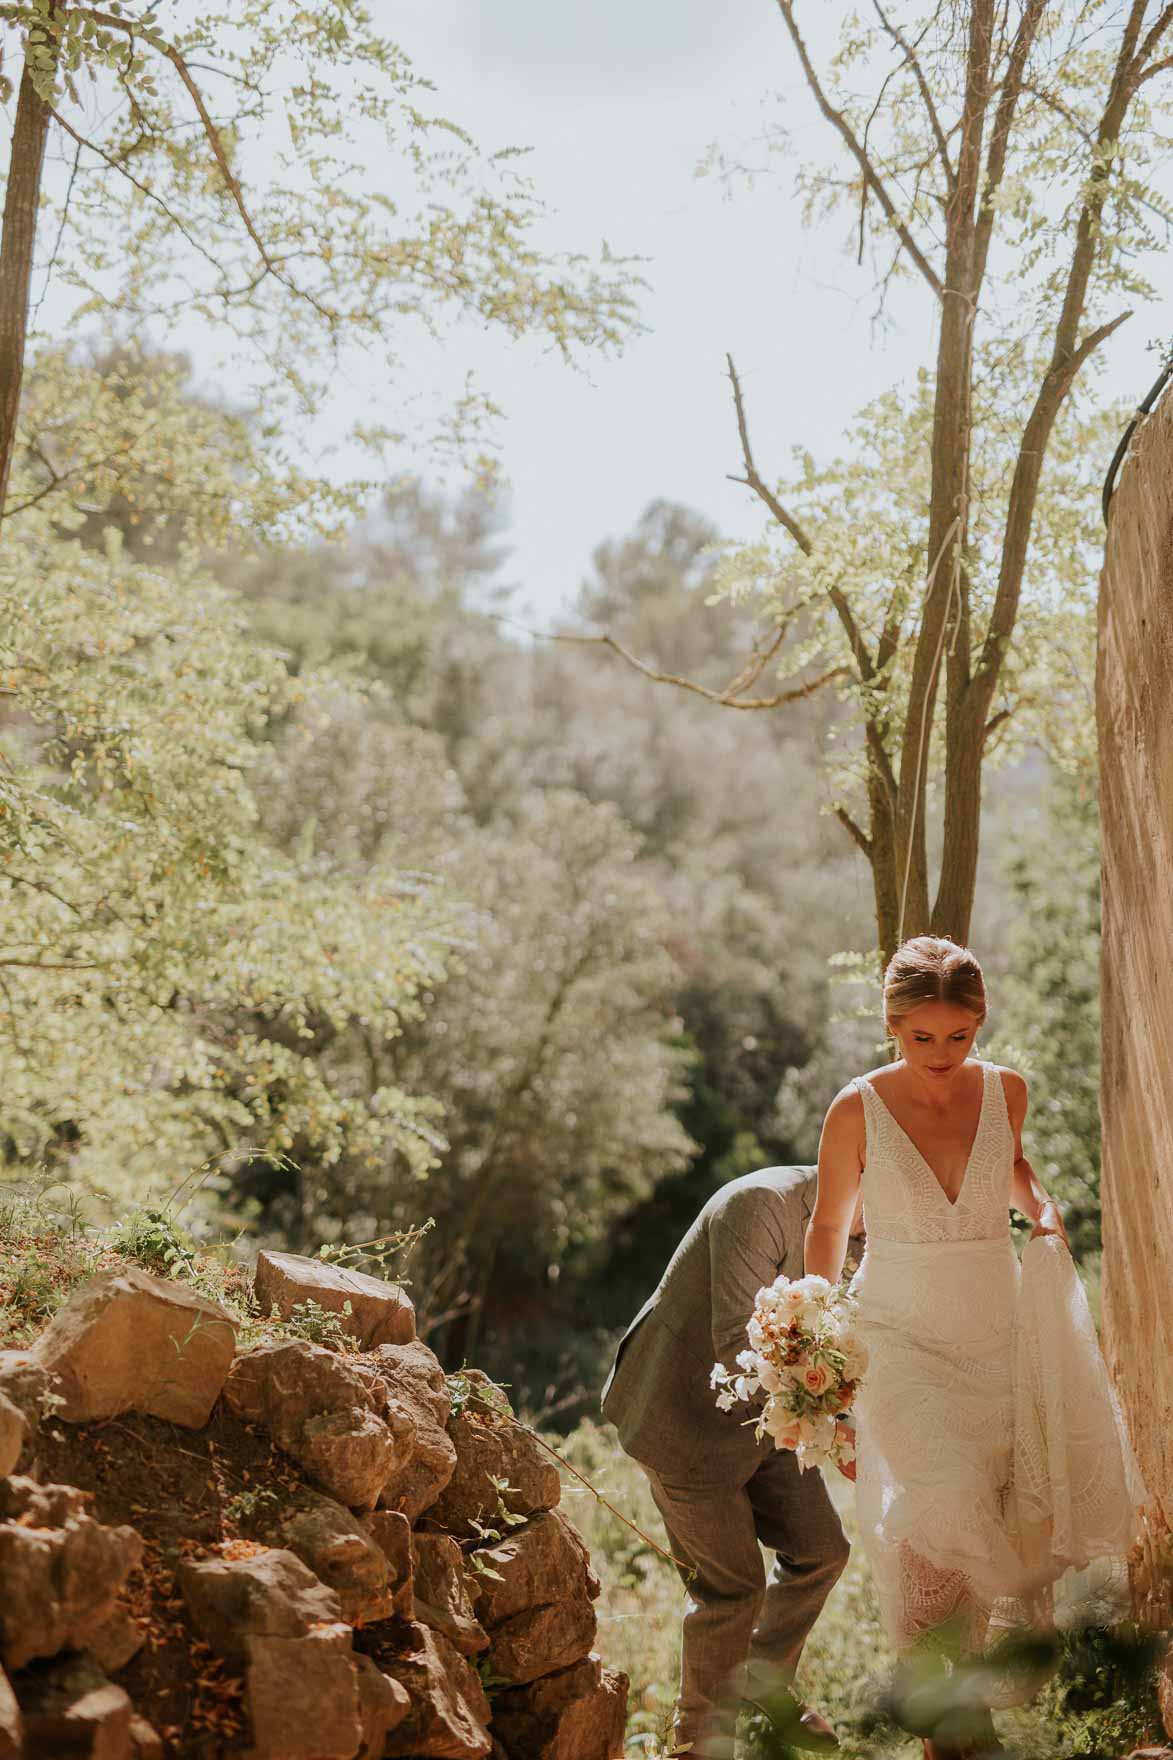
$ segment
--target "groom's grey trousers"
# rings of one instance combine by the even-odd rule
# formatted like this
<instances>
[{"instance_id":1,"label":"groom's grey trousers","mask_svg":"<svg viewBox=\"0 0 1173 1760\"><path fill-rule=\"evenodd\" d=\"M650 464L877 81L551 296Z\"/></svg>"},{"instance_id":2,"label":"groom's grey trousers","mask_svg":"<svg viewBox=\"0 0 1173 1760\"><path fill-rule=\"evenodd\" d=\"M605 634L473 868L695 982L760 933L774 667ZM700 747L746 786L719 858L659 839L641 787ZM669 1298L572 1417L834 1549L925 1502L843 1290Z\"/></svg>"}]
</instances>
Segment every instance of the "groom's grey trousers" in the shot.
<instances>
[{"instance_id":1,"label":"groom's grey trousers","mask_svg":"<svg viewBox=\"0 0 1173 1760\"><path fill-rule=\"evenodd\" d=\"M804 1237L816 1187L814 1168L768 1168L730 1181L710 1198L672 1256L659 1284L624 1335L601 1396L604 1416L616 1425L623 1449L643 1466L686 1588L675 1743L693 1743L697 1760L732 1757L732 1720L755 1664L794 1671L807 1636L848 1557L847 1543L819 1470L800 1473L792 1454L776 1449L767 1435L759 1444L745 1419L760 1410L740 1402L728 1413L719 1408L708 1378L715 1360L734 1370L758 1289L782 1272L793 1279L803 1274ZM767 1579L758 1542L776 1554Z\"/></svg>"}]
</instances>

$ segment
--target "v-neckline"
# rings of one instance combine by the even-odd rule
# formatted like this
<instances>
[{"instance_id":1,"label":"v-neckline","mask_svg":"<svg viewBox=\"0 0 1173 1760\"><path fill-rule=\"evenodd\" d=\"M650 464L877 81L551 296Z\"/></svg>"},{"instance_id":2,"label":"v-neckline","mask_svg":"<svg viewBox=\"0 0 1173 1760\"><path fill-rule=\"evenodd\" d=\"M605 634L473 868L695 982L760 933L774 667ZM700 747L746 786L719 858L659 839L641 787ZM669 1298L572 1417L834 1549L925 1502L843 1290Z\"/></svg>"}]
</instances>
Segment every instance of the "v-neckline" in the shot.
<instances>
[{"instance_id":1,"label":"v-neckline","mask_svg":"<svg viewBox=\"0 0 1173 1760\"><path fill-rule=\"evenodd\" d=\"M870 1089L878 1102L915 1154L942 1198L950 1209L956 1209L966 1185L974 1153L981 1134L985 1116L988 1090L987 1065L984 1060L976 1060L981 1071L982 1088L977 1125L967 1155L956 1198L950 1200L942 1184L920 1149L905 1128L895 1116L878 1090L867 1076L861 1078Z\"/></svg>"}]
</instances>

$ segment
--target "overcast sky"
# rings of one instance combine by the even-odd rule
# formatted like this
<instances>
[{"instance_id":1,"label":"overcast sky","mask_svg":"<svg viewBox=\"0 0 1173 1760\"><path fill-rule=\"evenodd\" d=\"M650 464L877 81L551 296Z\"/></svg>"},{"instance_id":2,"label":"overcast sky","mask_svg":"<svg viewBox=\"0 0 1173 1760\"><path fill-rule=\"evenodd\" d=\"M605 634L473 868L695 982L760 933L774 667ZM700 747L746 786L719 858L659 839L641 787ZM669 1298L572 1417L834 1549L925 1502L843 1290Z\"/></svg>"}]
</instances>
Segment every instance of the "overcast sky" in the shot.
<instances>
[{"instance_id":1,"label":"overcast sky","mask_svg":"<svg viewBox=\"0 0 1173 1760\"><path fill-rule=\"evenodd\" d=\"M807 97L774 0L595 0L592 5L559 6L533 0L400 0L380 21L438 87L436 107L467 125L485 147L529 145L528 171L555 212L548 237L566 246L640 253L650 287L641 305L650 333L634 339L617 361L594 360L577 374L534 346L488 336L474 351L477 368L505 407L504 465L511 482L514 553L508 569L539 617L548 620L575 590L598 540L627 531L653 497L679 499L708 515L727 536L756 534L762 528L747 491L725 480L740 458L724 358L731 350L744 383L759 467L767 473L783 471L796 444L826 455L838 445L846 417L878 390L909 377L924 360L932 320L928 294L910 285L877 327L871 274L844 252L844 219L804 231L792 181L799 159L831 154L829 131ZM1169 301L1140 312L1109 344L1103 390L1136 401L1157 372L1147 341L1173 333ZM766 121L783 121L792 141L791 157L749 189L695 176L711 142L761 162L754 144ZM826 59L843 6L804 6L808 40Z\"/></svg>"}]
</instances>

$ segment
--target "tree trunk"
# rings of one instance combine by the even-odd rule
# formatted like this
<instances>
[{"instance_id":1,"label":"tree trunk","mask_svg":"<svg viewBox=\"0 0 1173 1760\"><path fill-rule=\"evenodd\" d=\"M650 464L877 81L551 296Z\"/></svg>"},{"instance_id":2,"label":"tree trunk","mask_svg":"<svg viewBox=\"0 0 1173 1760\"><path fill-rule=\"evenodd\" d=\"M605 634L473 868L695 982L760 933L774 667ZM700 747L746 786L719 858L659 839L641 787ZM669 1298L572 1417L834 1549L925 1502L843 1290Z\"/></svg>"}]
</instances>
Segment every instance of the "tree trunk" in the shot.
<instances>
[{"instance_id":1,"label":"tree trunk","mask_svg":"<svg viewBox=\"0 0 1173 1760\"><path fill-rule=\"evenodd\" d=\"M7 494L15 443L27 334L29 301L44 154L51 109L37 89L30 72L30 60L38 57L51 68L56 66L58 38L50 31L39 29L31 33L26 48L12 142L0 247L0 519ZM49 17L55 12L56 0L50 0Z\"/></svg>"}]
</instances>

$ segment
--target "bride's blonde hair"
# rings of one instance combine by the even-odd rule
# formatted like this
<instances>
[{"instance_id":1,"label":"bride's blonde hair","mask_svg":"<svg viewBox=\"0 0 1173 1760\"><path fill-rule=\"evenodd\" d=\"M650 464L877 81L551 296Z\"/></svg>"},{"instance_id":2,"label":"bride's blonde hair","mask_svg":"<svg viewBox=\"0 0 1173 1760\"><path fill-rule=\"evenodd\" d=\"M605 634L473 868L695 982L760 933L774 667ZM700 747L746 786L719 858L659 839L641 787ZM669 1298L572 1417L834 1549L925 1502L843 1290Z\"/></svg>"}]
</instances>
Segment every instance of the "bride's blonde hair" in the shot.
<instances>
[{"instance_id":1,"label":"bride's blonde hair","mask_svg":"<svg viewBox=\"0 0 1173 1760\"><path fill-rule=\"evenodd\" d=\"M885 970L883 985L884 1022L889 1026L927 1002L947 1002L977 1015L980 1024L986 1018L987 1006L983 974L978 960L970 950L948 939L924 935L907 940L894 953Z\"/></svg>"}]
</instances>

